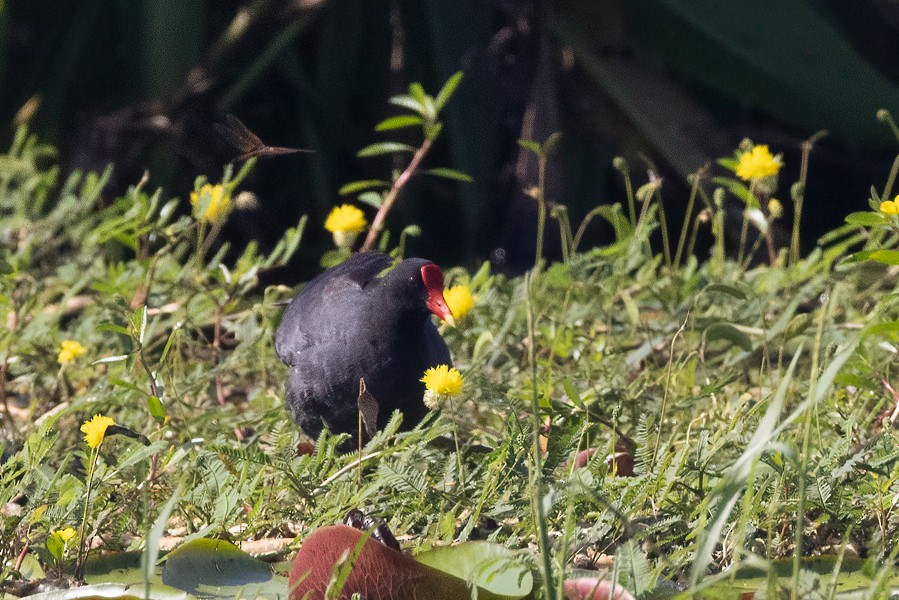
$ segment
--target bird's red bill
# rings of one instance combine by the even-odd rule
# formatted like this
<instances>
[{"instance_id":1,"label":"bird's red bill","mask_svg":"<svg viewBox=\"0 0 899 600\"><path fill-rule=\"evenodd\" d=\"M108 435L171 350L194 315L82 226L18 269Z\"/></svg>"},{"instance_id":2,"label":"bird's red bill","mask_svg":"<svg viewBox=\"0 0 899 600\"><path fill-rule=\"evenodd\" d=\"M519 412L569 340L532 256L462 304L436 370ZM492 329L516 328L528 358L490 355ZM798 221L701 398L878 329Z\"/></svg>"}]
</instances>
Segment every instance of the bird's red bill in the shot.
<instances>
[{"instance_id":1,"label":"bird's red bill","mask_svg":"<svg viewBox=\"0 0 899 600\"><path fill-rule=\"evenodd\" d=\"M425 264L421 269L422 278L428 294L426 305L429 310L443 320L447 320L452 321L453 317L443 295L444 283L444 279L442 271L436 264Z\"/></svg>"}]
</instances>

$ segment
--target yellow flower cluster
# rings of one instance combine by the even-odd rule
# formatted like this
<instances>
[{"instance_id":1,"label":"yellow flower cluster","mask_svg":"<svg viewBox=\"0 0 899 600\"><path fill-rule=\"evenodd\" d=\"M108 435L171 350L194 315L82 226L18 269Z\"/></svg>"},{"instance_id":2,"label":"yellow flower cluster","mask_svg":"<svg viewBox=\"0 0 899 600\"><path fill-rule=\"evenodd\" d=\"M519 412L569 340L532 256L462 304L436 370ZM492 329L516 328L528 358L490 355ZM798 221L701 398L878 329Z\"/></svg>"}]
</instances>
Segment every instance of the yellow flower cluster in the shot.
<instances>
[{"instance_id":1,"label":"yellow flower cluster","mask_svg":"<svg viewBox=\"0 0 899 600\"><path fill-rule=\"evenodd\" d=\"M899 194L892 200L887 200L883 201L880 205L879 210L885 214L890 215L899 215Z\"/></svg>"},{"instance_id":2,"label":"yellow flower cluster","mask_svg":"<svg viewBox=\"0 0 899 600\"><path fill-rule=\"evenodd\" d=\"M96 448L101 444L105 436L106 431L109 426L115 425L115 421L111 418L101 414L97 414L87 421L81 426L80 431L85 434L85 441L90 448Z\"/></svg>"},{"instance_id":3,"label":"yellow flower cluster","mask_svg":"<svg viewBox=\"0 0 899 600\"><path fill-rule=\"evenodd\" d=\"M200 220L204 222L212 223L223 221L230 210L231 204L231 199L230 194L226 192L224 186L220 184L213 185L208 183L202 186L198 192L192 192L190 196L190 201L192 205L196 209L202 198L205 202L208 197L208 203L202 213L195 216Z\"/></svg>"},{"instance_id":4,"label":"yellow flower cluster","mask_svg":"<svg viewBox=\"0 0 899 600\"><path fill-rule=\"evenodd\" d=\"M339 206L335 206L329 214L324 225L325 229L332 233L334 239L335 245L341 248L350 248L355 241L359 233L365 230L367 223L364 212L355 206L348 204L344 204Z\"/></svg>"},{"instance_id":5,"label":"yellow flower cluster","mask_svg":"<svg viewBox=\"0 0 899 600\"><path fill-rule=\"evenodd\" d=\"M444 298L452 314L455 319L462 319L474 307L474 298L469 288L463 285L456 285L444 290Z\"/></svg>"},{"instance_id":6,"label":"yellow flower cluster","mask_svg":"<svg viewBox=\"0 0 899 600\"><path fill-rule=\"evenodd\" d=\"M77 341L73 340L65 340L61 342L57 360L59 364L65 364L73 361L79 357L84 355L87 351L85 347Z\"/></svg>"},{"instance_id":7,"label":"yellow flower cluster","mask_svg":"<svg viewBox=\"0 0 899 600\"><path fill-rule=\"evenodd\" d=\"M751 151L744 152L739 155L736 171L737 176L748 181L771 176L777 174L781 167L783 166L779 158L772 155L767 145L754 145Z\"/></svg>"}]
</instances>

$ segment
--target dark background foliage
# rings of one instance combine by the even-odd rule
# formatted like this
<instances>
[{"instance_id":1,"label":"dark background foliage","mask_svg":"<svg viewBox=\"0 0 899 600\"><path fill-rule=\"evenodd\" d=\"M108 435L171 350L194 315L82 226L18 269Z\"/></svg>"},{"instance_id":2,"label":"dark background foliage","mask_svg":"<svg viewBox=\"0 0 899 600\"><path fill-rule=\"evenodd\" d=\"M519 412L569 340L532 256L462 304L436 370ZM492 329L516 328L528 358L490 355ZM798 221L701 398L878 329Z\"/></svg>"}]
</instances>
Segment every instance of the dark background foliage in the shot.
<instances>
[{"instance_id":1,"label":"dark background foliage","mask_svg":"<svg viewBox=\"0 0 899 600\"><path fill-rule=\"evenodd\" d=\"M357 149L384 138L371 127L393 111L386 99L417 80L433 93L453 72L462 69L466 76L446 114L447 128L428 164L458 168L474 176L472 185L419 177L406 190L392 224L419 223L425 233L411 243L412 251L444 262L470 264L488 257L513 270L532 263L535 209L521 190L536 181L535 166L515 143L520 137L540 140L560 129L565 139L548 181L548 198L568 205L575 222L595 205L623 200L619 174L610 165L616 154L627 157L635 180L644 181L647 160L665 177L664 193L671 227L678 227L686 196L684 176L732 151L745 136L785 154L786 165L781 192L784 201L799 169L800 143L821 128L830 132L813 151L803 234L805 248L852 209L864 207L870 182L881 180L896 148L888 127L874 119L877 108L899 109L899 4L885 0L761 0L731 4L710 0L485 1L479 0L255 0L71 0L64 2L14 0L0 3L0 115L4 142L25 121L46 141L58 146L66 169L99 169L111 162L117 167L107 194L119 194L149 169L151 182L185 198L198 174L216 178L233 154L214 133L213 124L233 112L269 144L312 148L316 154L273 158L259 164L245 187L258 194L259 207L238 212L226 233L236 240L257 239L269 245L304 212L314 224L296 262L302 275L312 273L330 238L318 225L338 199L337 189L350 180L382 176L400 162L356 158ZM593 225L593 240L602 239L602 227Z\"/></svg>"}]
</instances>

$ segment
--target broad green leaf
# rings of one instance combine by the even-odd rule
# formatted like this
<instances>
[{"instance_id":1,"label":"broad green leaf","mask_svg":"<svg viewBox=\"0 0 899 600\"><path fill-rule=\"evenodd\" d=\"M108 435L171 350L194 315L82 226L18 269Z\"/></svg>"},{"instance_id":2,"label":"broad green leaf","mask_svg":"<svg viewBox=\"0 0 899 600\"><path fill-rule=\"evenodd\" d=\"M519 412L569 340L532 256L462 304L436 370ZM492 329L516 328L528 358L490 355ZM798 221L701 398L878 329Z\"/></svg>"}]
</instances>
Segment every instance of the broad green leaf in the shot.
<instances>
[{"instance_id":1,"label":"broad green leaf","mask_svg":"<svg viewBox=\"0 0 899 600\"><path fill-rule=\"evenodd\" d=\"M148 411L157 423L161 424L165 422L165 418L167 414L166 410L160 398L150 395L147 400Z\"/></svg>"},{"instance_id":2,"label":"broad green leaf","mask_svg":"<svg viewBox=\"0 0 899 600\"><path fill-rule=\"evenodd\" d=\"M585 407L580 395L572 384L569 378L565 377L562 381L566 395L571 402L579 409L584 409Z\"/></svg>"},{"instance_id":3,"label":"broad green leaf","mask_svg":"<svg viewBox=\"0 0 899 600\"><path fill-rule=\"evenodd\" d=\"M101 598L105 600L135 600L139 598L149 598L149 600L194 600L194 597L182 591L167 586L151 585L147 591L142 584L134 584L130 585L111 583L101 583L67 589L41 593L28 596L28 600L95 600Z\"/></svg>"},{"instance_id":4,"label":"broad green leaf","mask_svg":"<svg viewBox=\"0 0 899 600\"><path fill-rule=\"evenodd\" d=\"M529 597L533 588L533 576L530 570L517 552L494 543L482 541L472 541L453 546L437 548L415 555L415 559L424 564L450 574L474 584L493 594L497 600L513 600Z\"/></svg>"},{"instance_id":5,"label":"broad green leaf","mask_svg":"<svg viewBox=\"0 0 899 600\"><path fill-rule=\"evenodd\" d=\"M193 594L203 596L257 598L287 598L287 587L285 579L274 575L269 565L250 556L228 541L203 538L184 544L167 555L162 577L165 584Z\"/></svg>"}]
</instances>

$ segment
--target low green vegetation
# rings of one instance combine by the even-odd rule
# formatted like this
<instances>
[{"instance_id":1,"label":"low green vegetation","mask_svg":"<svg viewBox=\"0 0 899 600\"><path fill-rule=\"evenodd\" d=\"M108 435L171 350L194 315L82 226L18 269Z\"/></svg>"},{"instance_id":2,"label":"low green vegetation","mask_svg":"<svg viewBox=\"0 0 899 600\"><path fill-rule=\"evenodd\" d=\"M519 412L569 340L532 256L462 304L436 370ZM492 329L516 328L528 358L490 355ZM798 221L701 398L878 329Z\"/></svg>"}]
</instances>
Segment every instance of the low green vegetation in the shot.
<instances>
[{"instance_id":1,"label":"low green vegetation","mask_svg":"<svg viewBox=\"0 0 899 600\"><path fill-rule=\"evenodd\" d=\"M770 200L783 187L800 207L805 183L777 184L779 158L749 142L721 165L732 174L712 181L697 174L690 202L702 211L655 253L648 240L664 221L659 180L640 185L619 203L602 205L589 215L612 223L616 239L602 248L580 248L582 230L549 204L538 181L531 194L541 207L541 227L561 227L565 260L546 265L537 247L535 267L522 278L449 267L447 286L466 287L475 301L469 313L442 331L464 380L462 391L412 431L399 433L397 418L356 454L337 453L338 438L325 433L314 446L305 442L282 404L285 369L272 348L281 306L296 290L281 286L259 287L259 275L286 265L303 238L303 219L269 252L220 243L221 225L242 209L240 183L253 162L214 185L198 179L193 198L168 198L139 181L119 199L101 194L107 173L76 173L61 181L52 150L21 131L0 165L0 403L5 452L0 470L0 581L81 576L86 558L142 550L153 564L163 537L170 546L213 537L241 544L278 539L276 555L285 560L311 530L338 522L353 507L383 517L406 549L419 551L472 539L488 539L515 550L536 576L536 597L561 598L563 580L585 574L616 579L634 595L707 590L716 597L759 589L770 595L831 597L850 588L869 596L886 595L893 582L899 489L899 451L893 425L899 411L897 386L899 225L890 174L884 190L872 190L872 211L851 215L846 226L824 237L806 257L768 245L770 227L783 210ZM724 252L723 205L728 193L744 203L747 215L733 257ZM396 178L350 188L382 208L398 185ZM709 259L698 261L691 250L698 227L710 227L716 242ZM525 143L545 165L558 139ZM436 115L405 120L434 136ZM830 556L825 575L806 559ZM631 187L629 165L616 161ZM465 179L453 170L433 174Z\"/></svg>"}]
</instances>

